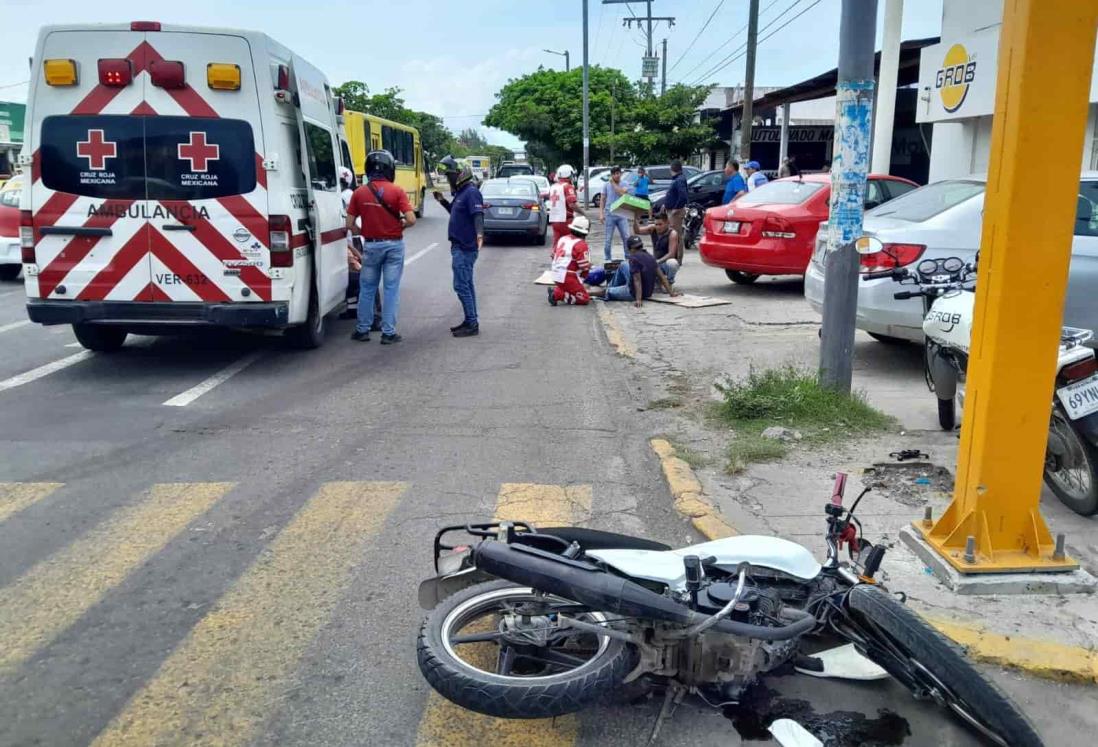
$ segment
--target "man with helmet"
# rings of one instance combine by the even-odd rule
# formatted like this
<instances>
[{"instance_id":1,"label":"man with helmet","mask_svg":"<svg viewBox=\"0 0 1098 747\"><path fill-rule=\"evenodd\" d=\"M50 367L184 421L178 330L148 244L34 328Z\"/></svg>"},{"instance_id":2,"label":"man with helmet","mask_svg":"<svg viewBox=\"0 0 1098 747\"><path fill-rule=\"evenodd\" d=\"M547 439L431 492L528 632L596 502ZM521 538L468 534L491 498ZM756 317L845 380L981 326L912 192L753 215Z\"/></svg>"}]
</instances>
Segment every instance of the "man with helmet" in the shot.
<instances>
[{"instance_id":1,"label":"man with helmet","mask_svg":"<svg viewBox=\"0 0 1098 747\"><path fill-rule=\"evenodd\" d=\"M589 275L590 267L589 250L585 238L589 232L590 224L586 217L580 215L574 217L568 228L570 235L563 236L555 244L551 272L556 285L548 290L548 303L554 307L561 302L568 304L585 305L590 302L590 295L581 280Z\"/></svg>"},{"instance_id":2,"label":"man with helmet","mask_svg":"<svg viewBox=\"0 0 1098 747\"><path fill-rule=\"evenodd\" d=\"M482 195L476 185L472 171L466 162L460 162L448 155L440 163L440 169L444 173L451 188L452 200L448 200L437 190L432 193L434 197L450 215L448 235L451 245L453 288L463 308L464 320L458 325L450 328L454 337L467 337L479 335L479 329L474 282L474 266L483 243L484 234L483 221L484 212Z\"/></svg>"},{"instance_id":3,"label":"man with helmet","mask_svg":"<svg viewBox=\"0 0 1098 747\"><path fill-rule=\"evenodd\" d=\"M362 264L357 323L352 339L358 341L369 341L375 313L374 304L380 279L383 283L384 297L381 325L381 344L386 345L400 342L402 338L396 331L399 302L399 289L404 263L403 229L416 223L414 210L404 190L395 183L395 160L387 150L369 152L365 164L367 183L355 190L347 207L347 228L354 234L362 236Z\"/></svg>"},{"instance_id":4,"label":"man with helmet","mask_svg":"<svg viewBox=\"0 0 1098 747\"><path fill-rule=\"evenodd\" d=\"M569 235L569 225L575 215L577 202L577 194L572 182L576 170L570 164L563 164L556 170L556 179L549 191L549 221L553 231L553 242L554 250L561 239Z\"/></svg>"}]
</instances>

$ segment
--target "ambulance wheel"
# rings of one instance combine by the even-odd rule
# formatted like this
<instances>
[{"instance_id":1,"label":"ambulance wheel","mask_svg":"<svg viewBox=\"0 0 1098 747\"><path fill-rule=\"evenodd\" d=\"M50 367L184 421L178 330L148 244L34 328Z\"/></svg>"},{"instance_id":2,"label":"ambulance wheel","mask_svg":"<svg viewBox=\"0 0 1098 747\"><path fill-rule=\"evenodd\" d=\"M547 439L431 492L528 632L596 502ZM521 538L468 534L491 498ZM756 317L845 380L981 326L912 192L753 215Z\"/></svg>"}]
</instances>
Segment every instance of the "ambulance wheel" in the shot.
<instances>
[{"instance_id":1,"label":"ambulance wheel","mask_svg":"<svg viewBox=\"0 0 1098 747\"><path fill-rule=\"evenodd\" d=\"M313 288L310 295L307 318L305 322L301 325L293 327L287 330L286 335L292 346L299 349L314 349L320 347L324 340L324 316L320 313L317 290Z\"/></svg>"},{"instance_id":2,"label":"ambulance wheel","mask_svg":"<svg viewBox=\"0 0 1098 747\"><path fill-rule=\"evenodd\" d=\"M421 189L419 199L419 206L414 212L417 219L422 217L424 213L425 205L425 189Z\"/></svg>"},{"instance_id":3,"label":"ambulance wheel","mask_svg":"<svg viewBox=\"0 0 1098 747\"><path fill-rule=\"evenodd\" d=\"M23 266L17 264L11 265L6 264L4 265L0 265L0 281L12 281L16 280Z\"/></svg>"},{"instance_id":4,"label":"ambulance wheel","mask_svg":"<svg viewBox=\"0 0 1098 747\"><path fill-rule=\"evenodd\" d=\"M85 324L73 324L73 331L79 343L85 348L92 351L108 353L117 351L123 346L128 334L125 329L116 327Z\"/></svg>"}]
</instances>

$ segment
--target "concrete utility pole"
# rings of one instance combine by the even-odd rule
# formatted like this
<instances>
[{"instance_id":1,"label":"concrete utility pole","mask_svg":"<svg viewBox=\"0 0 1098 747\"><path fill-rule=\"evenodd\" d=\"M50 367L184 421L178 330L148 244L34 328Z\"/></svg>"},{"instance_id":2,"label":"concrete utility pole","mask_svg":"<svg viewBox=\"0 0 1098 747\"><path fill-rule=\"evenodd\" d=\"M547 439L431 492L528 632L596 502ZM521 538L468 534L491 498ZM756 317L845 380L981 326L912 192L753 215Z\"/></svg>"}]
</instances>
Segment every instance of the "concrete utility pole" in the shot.
<instances>
[{"instance_id":1,"label":"concrete utility pole","mask_svg":"<svg viewBox=\"0 0 1098 747\"><path fill-rule=\"evenodd\" d=\"M834 156L831 174L830 215L828 225L828 243L825 258L825 293L822 324L819 372L821 385L848 394L851 388L853 351L860 263L854 244L862 232L866 180L869 167L869 150L874 90L874 46L877 0L843 0L841 12Z\"/></svg>"},{"instance_id":2,"label":"concrete utility pole","mask_svg":"<svg viewBox=\"0 0 1098 747\"><path fill-rule=\"evenodd\" d=\"M662 64L662 72L660 92L662 96L666 92L667 74L667 40L665 37L662 41L662 56L661 60Z\"/></svg>"},{"instance_id":3,"label":"concrete utility pole","mask_svg":"<svg viewBox=\"0 0 1098 747\"><path fill-rule=\"evenodd\" d=\"M612 166L614 162L615 130L615 119L616 97L616 86L612 85L611 96L611 114L610 131L611 137L609 147L609 161Z\"/></svg>"},{"instance_id":4,"label":"concrete utility pole","mask_svg":"<svg viewBox=\"0 0 1098 747\"><path fill-rule=\"evenodd\" d=\"M634 22L643 29L642 23L646 24L646 59L653 59L653 22L666 22L669 28L674 26L675 17L656 17L652 15L651 9L652 0L602 0L602 5L613 4L628 4L641 1L645 2L647 11L645 16L641 17L634 14L629 17L622 18L625 28L631 28ZM650 93L654 91L657 74L654 68L641 77L646 79Z\"/></svg>"},{"instance_id":5,"label":"concrete utility pole","mask_svg":"<svg viewBox=\"0 0 1098 747\"><path fill-rule=\"evenodd\" d=\"M583 130L582 141L583 150L584 202L586 206L590 201L590 174L589 151L590 146L589 123L589 70L588 47L589 24L588 17L588 0L582 0L582 34L583 38L582 45L583 64L582 77L582 120Z\"/></svg>"},{"instance_id":6,"label":"concrete utility pole","mask_svg":"<svg viewBox=\"0 0 1098 747\"><path fill-rule=\"evenodd\" d=\"M746 57L746 65L741 125L740 160L744 162L750 160L753 114L754 83L758 29L759 0L750 0Z\"/></svg>"},{"instance_id":7,"label":"concrete utility pole","mask_svg":"<svg viewBox=\"0 0 1098 747\"><path fill-rule=\"evenodd\" d=\"M886 0L877 99L873 140L872 171L879 173L888 173L890 169L891 151L895 110L903 8L903 0Z\"/></svg>"}]
</instances>

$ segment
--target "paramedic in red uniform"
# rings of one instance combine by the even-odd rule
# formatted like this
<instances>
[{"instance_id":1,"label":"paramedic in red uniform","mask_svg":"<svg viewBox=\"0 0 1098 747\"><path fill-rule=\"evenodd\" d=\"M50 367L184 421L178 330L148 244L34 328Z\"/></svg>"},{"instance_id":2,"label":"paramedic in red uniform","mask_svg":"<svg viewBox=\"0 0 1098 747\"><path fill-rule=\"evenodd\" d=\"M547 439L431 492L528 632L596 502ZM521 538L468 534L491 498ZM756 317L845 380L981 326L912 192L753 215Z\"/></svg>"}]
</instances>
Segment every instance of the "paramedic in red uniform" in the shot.
<instances>
[{"instance_id":1,"label":"paramedic in red uniform","mask_svg":"<svg viewBox=\"0 0 1098 747\"><path fill-rule=\"evenodd\" d=\"M576 216L568 227L570 235L561 237L555 244L551 271L556 285L548 290L548 303L554 306L561 302L568 304L585 305L590 302L590 296L582 280L587 277L590 269L589 250L585 238L589 231L589 220L583 216Z\"/></svg>"},{"instance_id":2,"label":"paramedic in red uniform","mask_svg":"<svg viewBox=\"0 0 1098 747\"><path fill-rule=\"evenodd\" d=\"M577 199L576 191L572 183L575 171L571 165L563 164L557 169L556 178L549 191L549 221L553 231L553 241L554 251L561 238L569 235L569 224L572 220L576 211Z\"/></svg>"},{"instance_id":3,"label":"paramedic in red uniform","mask_svg":"<svg viewBox=\"0 0 1098 747\"><path fill-rule=\"evenodd\" d=\"M403 230L416 222L414 211L404 190L392 182L395 177L395 160L387 150L371 151L367 156L365 166L367 183L355 190L347 209L347 227L352 233L362 235L362 264L357 323L351 339L358 341L369 341L375 313L374 300L378 291L379 279L383 279L384 299L383 303L381 344L385 345L400 342L402 338L396 331L397 315L399 304L399 288L404 262Z\"/></svg>"}]
</instances>

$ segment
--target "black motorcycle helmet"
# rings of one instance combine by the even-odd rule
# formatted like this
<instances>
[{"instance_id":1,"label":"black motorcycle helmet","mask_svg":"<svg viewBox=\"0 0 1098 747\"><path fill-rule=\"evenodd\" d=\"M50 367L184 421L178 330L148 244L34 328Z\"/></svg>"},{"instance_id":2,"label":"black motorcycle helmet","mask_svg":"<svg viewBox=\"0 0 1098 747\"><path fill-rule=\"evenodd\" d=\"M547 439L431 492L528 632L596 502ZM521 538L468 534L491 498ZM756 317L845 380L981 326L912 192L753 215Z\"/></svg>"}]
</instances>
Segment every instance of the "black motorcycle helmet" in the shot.
<instances>
[{"instance_id":1,"label":"black motorcycle helmet","mask_svg":"<svg viewBox=\"0 0 1098 747\"><path fill-rule=\"evenodd\" d=\"M473 173L467 162L463 160L460 162L451 155L448 155L439 162L439 169L446 177L452 191L456 191L460 187L473 179Z\"/></svg>"},{"instance_id":2,"label":"black motorcycle helmet","mask_svg":"<svg viewBox=\"0 0 1098 747\"><path fill-rule=\"evenodd\" d=\"M390 181L395 181L395 160L390 152L386 150L376 150L368 153L365 163L365 172L368 179L379 178Z\"/></svg>"}]
</instances>

